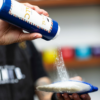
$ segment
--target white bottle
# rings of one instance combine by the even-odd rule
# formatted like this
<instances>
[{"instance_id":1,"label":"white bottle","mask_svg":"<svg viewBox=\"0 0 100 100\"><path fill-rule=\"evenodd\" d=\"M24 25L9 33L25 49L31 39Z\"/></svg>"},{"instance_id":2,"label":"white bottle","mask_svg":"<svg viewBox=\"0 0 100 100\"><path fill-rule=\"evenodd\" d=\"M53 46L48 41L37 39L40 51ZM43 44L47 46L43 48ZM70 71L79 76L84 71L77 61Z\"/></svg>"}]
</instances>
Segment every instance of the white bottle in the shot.
<instances>
[{"instance_id":1,"label":"white bottle","mask_svg":"<svg viewBox=\"0 0 100 100\"><path fill-rule=\"evenodd\" d=\"M40 32L38 33L42 34L42 38L46 40L50 40L57 36L58 35L60 31L60 27L59 27L58 23L49 17L42 15L38 14L35 10L33 10L18 2L14 0L0 0L0 17L1 19L6 21L12 24L22 28L24 30L31 33L36 32Z\"/></svg>"}]
</instances>

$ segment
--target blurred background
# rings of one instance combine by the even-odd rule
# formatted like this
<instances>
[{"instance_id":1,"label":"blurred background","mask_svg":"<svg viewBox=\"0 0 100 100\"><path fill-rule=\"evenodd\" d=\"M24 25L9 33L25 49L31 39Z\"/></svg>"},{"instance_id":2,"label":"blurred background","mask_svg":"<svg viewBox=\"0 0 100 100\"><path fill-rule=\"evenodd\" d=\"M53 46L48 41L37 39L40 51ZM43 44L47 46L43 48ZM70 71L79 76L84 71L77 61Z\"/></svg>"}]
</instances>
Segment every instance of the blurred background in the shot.
<instances>
[{"instance_id":1,"label":"blurred background","mask_svg":"<svg viewBox=\"0 0 100 100\"><path fill-rule=\"evenodd\" d=\"M55 52L59 54L58 50L60 49L61 50L64 61L65 66L70 77L72 77L78 75L82 77L84 81L88 82L100 88L100 0L18 0L21 2L28 2L34 5L36 5L44 9L49 13L50 17L58 22L61 28L61 31L59 36L55 39L50 41L46 41L42 39L38 39L33 41L35 44L38 50L41 52L43 60L44 66L46 70L50 76L53 82L55 77L57 76L53 73L56 73L56 69L54 69L55 59L56 61ZM100 90L94 93L90 93L92 100L100 100Z\"/></svg>"}]
</instances>

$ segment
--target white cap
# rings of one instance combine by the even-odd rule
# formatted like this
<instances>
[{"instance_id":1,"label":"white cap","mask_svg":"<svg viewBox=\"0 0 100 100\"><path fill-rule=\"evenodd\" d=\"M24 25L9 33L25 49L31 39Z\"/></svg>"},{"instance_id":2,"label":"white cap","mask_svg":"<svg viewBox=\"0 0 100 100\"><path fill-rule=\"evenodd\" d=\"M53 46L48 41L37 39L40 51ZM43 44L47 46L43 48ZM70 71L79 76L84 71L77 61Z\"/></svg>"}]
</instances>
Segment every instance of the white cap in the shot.
<instances>
[{"instance_id":1,"label":"white cap","mask_svg":"<svg viewBox=\"0 0 100 100\"><path fill-rule=\"evenodd\" d=\"M3 4L3 0L0 0L0 10Z\"/></svg>"},{"instance_id":2,"label":"white cap","mask_svg":"<svg viewBox=\"0 0 100 100\"><path fill-rule=\"evenodd\" d=\"M58 26L58 30L55 36L52 40L53 40L59 35L60 31L60 26Z\"/></svg>"}]
</instances>

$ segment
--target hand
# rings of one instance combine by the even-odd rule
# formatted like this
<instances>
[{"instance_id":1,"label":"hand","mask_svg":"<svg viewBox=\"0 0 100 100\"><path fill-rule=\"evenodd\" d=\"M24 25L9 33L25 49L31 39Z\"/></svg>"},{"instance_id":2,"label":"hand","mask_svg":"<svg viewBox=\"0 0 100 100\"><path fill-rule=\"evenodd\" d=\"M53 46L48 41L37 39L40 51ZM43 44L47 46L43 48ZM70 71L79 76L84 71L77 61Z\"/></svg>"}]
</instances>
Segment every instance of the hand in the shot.
<instances>
[{"instance_id":1,"label":"hand","mask_svg":"<svg viewBox=\"0 0 100 100\"><path fill-rule=\"evenodd\" d=\"M41 34L37 33L32 33L30 34L26 33L28 34L24 33L23 33L22 29L21 29L6 22L2 20L0 20L0 45L7 45L13 43L20 42L28 40L33 40L39 38L43 37L42 36ZM41 9L37 6L31 5L27 3L24 3L24 5L30 8L35 10L36 11L40 14L42 14L46 16L49 16L47 12L45 10Z\"/></svg>"},{"instance_id":2,"label":"hand","mask_svg":"<svg viewBox=\"0 0 100 100\"><path fill-rule=\"evenodd\" d=\"M75 93L71 95L69 95L66 93L62 94L58 93L57 96L58 100L91 100L90 96L87 94L79 95Z\"/></svg>"},{"instance_id":3,"label":"hand","mask_svg":"<svg viewBox=\"0 0 100 100\"><path fill-rule=\"evenodd\" d=\"M57 96L58 100L91 100L90 96L87 94L79 95L75 93L71 95L70 95L66 93L63 94L57 93ZM78 80L82 81L82 78L78 76L70 79L73 80Z\"/></svg>"},{"instance_id":4,"label":"hand","mask_svg":"<svg viewBox=\"0 0 100 100\"><path fill-rule=\"evenodd\" d=\"M51 92L37 91L36 92L37 97L38 95L39 100L51 100L52 94ZM50 84L51 83L51 79L50 81L49 77L42 77L38 79L35 84L36 88L38 86Z\"/></svg>"}]
</instances>

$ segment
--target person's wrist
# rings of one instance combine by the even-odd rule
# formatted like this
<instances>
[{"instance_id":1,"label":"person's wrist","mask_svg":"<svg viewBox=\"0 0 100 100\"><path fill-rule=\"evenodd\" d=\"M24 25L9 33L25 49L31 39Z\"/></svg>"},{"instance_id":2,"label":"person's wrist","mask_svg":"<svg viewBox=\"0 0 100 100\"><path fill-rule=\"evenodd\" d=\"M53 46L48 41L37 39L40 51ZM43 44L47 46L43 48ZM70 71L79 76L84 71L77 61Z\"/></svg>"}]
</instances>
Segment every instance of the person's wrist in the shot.
<instances>
[{"instance_id":1,"label":"person's wrist","mask_svg":"<svg viewBox=\"0 0 100 100\"><path fill-rule=\"evenodd\" d=\"M1 18L0 20L0 34L1 32Z\"/></svg>"}]
</instances>

